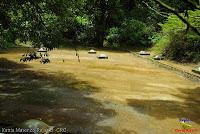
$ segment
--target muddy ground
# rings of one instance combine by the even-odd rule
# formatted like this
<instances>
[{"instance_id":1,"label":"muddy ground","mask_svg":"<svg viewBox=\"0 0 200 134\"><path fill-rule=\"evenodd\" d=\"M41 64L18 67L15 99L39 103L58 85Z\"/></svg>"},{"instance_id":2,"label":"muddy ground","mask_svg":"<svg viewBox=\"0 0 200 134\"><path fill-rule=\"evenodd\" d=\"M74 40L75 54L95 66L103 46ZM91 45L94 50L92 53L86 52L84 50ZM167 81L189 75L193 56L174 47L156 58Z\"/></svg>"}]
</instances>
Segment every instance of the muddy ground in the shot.
<instances>
[{"instance_id":1,"label":"muddy ground","mask_svg":"<svg viewBox=\"0 0 200 134\"><path fill-rule=\"evenodd\" d=\"M176 134L175 129L182 129L178 119L183 118L187 118L191 120L191 127L198 130L193 134L200 134L200 84L186 79L176 73L154 65L149 61L136 57L129 53L121 52L98 51L97 55L89 55L86 50L79 50L81 62L77 62L77 58L73 50L66 49L56 50L49 52L51 63L43 65L38 60L25 63L19 62L20 57L26 50L15 50L0 53L0 124L2 128L13 124L17 124L28 119L36 119L41 120L52 126L65 127L70 133L97 134ZM99 60L95 57L100 53L105 53L109 56L109 60Z\"/></svg>"}]
</instances>

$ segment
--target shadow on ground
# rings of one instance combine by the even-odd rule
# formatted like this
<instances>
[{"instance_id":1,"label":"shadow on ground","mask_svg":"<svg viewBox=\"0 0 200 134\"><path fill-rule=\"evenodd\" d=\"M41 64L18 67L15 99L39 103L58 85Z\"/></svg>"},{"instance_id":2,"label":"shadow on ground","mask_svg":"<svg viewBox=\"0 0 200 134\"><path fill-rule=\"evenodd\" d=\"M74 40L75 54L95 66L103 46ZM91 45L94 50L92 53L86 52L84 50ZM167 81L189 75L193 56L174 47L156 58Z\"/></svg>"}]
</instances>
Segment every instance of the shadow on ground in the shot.
<instances>
[{"instance_id":1,"label":"shadow on ground","mask_svg":"<svg viewBox=\"0 0 200 134\"><path fill-rule=\"evenodd\" d=\"M181 98L185 101L183 102L174 101L164 100L146 100L128 99L127 101L130 106L131 106L140 113L149 115L161 120L167 118L187 118L196 123L200 124L200 87L193 89L177 89L181 91L181 93L179 94L171 94L177 97Z\"/></svg>"},{"instance_id":2,"label":"shadow on ground","mask_svg":"<svg viewBox=\"0 0 200 134\"><path fill-rule=\"evenodd\" d=\"M112 129L109 127L103 127L95 125L97 122L106 118L111 117L115 115L115 111L108 109L104 109L101 103L96 101L92 98L88 98L87 95L93 92L97 92L99 89L95 87L91 86L86 82L77 80L72 74L63 74L62 72L55 74L48 74L40 72L36 72L28 70L29 66L22 64L18 64L9 60L1 58L0 61L0 120L0 127L8 126L13 124L17 124L29 119L36 119L41 120L45 122L50 125L58 127L65 127L69 132L83 134L108 133L112 133Z\"/></svg>"}]
</instances>

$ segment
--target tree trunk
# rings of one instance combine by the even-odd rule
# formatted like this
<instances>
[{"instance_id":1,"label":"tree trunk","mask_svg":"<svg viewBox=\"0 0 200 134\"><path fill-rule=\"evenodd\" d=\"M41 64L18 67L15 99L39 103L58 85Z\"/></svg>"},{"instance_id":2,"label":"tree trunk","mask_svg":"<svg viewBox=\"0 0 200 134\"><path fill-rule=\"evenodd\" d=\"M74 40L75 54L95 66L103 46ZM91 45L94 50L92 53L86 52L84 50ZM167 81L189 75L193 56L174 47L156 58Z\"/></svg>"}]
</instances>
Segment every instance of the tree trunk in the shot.
<instances>
[{"instance_id":1,"label":"tree trunk","mask_svg":"<svg viewBox=\"0 0 200 134\"><path fill-rule=\"evenodd\" d=\"M103 44L105 36L106 26L107 28L106 21L106 17L107 5L105 0L100 0L98 4L97 3L97 7L99 7L100 11L99 9L99 14L96 15L95 20L95 27L96 35L97 47L102 48L103 46Z\"/></svg>"},{"instance_id":2,"label":"tree trunk","mask_svg":"<svg viewBox=\"0 0 200 134\"><path fill-rule=\"evenodd\" d=\"M102 48L103 46L103 44L105 36L105 32L101 30L98 30L97 28L96 32L97 44L98 49L99 48Z\"/></svg>"}]
</instances>

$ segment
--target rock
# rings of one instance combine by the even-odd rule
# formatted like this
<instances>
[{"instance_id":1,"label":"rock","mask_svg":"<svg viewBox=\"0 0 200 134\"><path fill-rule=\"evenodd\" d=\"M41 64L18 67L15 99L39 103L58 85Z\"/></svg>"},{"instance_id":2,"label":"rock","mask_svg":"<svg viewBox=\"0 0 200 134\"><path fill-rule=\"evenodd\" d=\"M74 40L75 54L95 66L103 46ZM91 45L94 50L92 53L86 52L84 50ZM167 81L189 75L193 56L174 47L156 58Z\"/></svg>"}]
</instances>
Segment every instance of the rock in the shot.
<instances>
[{"instance_id":1,"label":"rock","mask_svg":"<svg viewBox=\"0 0 200 134\"><path fill-rule=\"evenodd\" d=\"M162 55L157 55L152 59L157 60L163 60L164 58L163 59Z\"/></svg>"},{"instance_id":2,"label":"rock","mask_svg":"<svg viewBox=\"0 0 200 134\"><path fill-rule=\"evenodd\" d=\"M99 59L108 59L108 56L105 54L100 54L100 55L96 57Z\"/></svg>"},{"instance_id":3,"label":"rock","mask_svg":"<svg viewBox=\"0 0 200 134\"><path fill-rule=\"evenodd\" d=\"M140 51L139 54L142 55L150 55L150 52L142 51Z\"/></svg>"},{"instance_id":4,"label":"rock","mask_svg":"<svg viewBox=\"0 0 200 134\"><path fill-rule=\"evenodd\" d=\"M198 67L192 70L192 71L196 73L200 74L200 67Z\"/></svg>"},{"instance_id":5,"label":"rock","mask_svg":"<svg viewBox=\"0 0 200 134\"><path fill-rule=\"evenodd\" d=\"M88 54L96 54L96 51L92 49L89 51L88 50Z\"/></svg>"}]
</instances>

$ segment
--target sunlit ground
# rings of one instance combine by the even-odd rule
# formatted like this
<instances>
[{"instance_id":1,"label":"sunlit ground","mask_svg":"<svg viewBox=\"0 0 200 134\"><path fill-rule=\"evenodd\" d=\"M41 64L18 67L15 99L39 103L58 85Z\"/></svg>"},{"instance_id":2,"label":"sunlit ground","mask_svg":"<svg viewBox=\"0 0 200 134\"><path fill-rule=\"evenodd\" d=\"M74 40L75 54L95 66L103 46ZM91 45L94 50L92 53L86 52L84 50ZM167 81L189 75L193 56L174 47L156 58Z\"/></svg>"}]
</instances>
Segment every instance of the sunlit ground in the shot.
<instances>
[{"instance_id":1,"label":"sunlit ground","mask_svg":"<svg viewBox=\"0 0 200 134\"><path fill-rule=\"evenodd\" d=\"M58 126L65 127L74 133L100 133L104 134L108 133L125 134L176 134L175 129L182 129L178 119L186 117L191 120L192 128L199 130L193 134L200 134L200 84L193 82L182 77L173 72L156 66L149 61L136 57L129 53L121 52L97 51L96 55L89 55L86 50L79 50L81 63L78 62L74 50L66 49L49 51L51 64L41 64L38 60L25 63L19 62L19 60L24 51L12 51L0 53L0 66L1 70L0 77L0 114L1 124L4 125L21 122L27 119L40 119L48 124ZM100 60L95 57L101 53L105 53L110 57L106 60Z\"/></svg>"}]
</instances>

